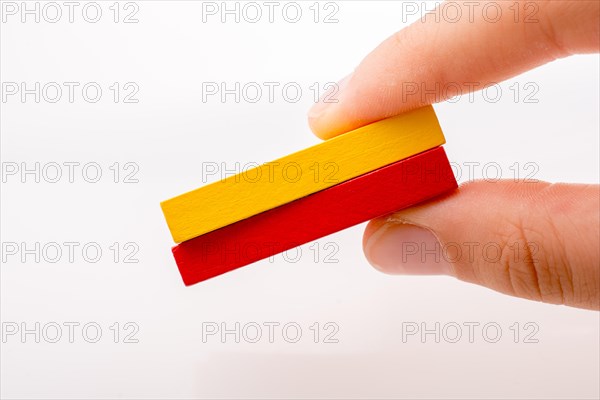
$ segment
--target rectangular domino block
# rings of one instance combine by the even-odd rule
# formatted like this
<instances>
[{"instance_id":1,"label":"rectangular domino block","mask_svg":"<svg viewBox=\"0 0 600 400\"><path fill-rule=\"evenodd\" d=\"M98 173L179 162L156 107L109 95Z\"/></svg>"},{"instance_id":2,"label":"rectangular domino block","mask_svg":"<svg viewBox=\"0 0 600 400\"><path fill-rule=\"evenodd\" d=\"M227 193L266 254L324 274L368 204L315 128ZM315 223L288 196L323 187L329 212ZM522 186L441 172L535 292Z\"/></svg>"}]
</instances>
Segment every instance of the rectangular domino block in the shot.
<instances>
[{"instance_id":1,"label":"rectangular domino block","mask_svg":"<svg viewBox=\"0 0 600 400\"><path fill-rule=\"evenodd\" d=\"M332 187L181 243L173 248L174 256L185 285L191 285L208 279L371 219L388 214L434 197L457 187L453 173L442 146L392 164Z\"/></svg>"},{"instance_id":2,"label":"rectangular domino block","mask_svg":"<svg viewBox=\"0 0 600 400\"><path fill-rule=\"evenodd\" d=\"M445 140L433 108L429 106L371 124L245 172L208 185L163 202L161 206L174 241L179 243L207 233L328 188L416 154L442 145ZM328 165L338 172L332 177L322 170ZM319 179L315 179L314 167L321 169Z\"/></svg>"}]
</instances>

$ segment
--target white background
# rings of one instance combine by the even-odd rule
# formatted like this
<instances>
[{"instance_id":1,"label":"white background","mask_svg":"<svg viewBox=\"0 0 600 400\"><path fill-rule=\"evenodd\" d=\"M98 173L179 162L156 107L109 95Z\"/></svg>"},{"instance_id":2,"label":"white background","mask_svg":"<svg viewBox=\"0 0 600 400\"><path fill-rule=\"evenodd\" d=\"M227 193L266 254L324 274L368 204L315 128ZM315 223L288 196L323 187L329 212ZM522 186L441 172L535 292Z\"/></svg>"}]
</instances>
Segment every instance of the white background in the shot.
<instances>
[{"instance_id":1,"label":"white background","mask_svg":"<svg viewBox=\"0 0 600 400\"><path fill-rule=\"evenodd\" d=\"M186 289L170 253L172 242L158 203L202 184L202 163L264 162L319 142L307 127L306 112L314 100L309 86L342 79L377 43L404 26L407 16L399 2L338 1L337 24L314 23L311 2L301 3L304 17L296 24L288 23L276 12L274 23L220 22L216 16L203 23L201 1L138 1L137 24L113 23L112 2L101 2L103 16L99 23L87 23L77 11L74 22L21 22L18 16L7 16L1 27L1 82L81 82L98 82L104 94L96 104L83 100L79 89L72 104L65 97L55 104L12 96L1 104L1 157L3 163L99 163L104 174L98 183L87 183L77 171L74 182L36 183L31 176L12 176L2 185L1 234L4 243L95 242L104 252L99 263L86 262L78 251L72 264L65 254L58 263L8 256L1 268L1 320L31 327L56 322L96 323L104 330L98 343L87 343L77 328L73 343L68 342L66 327L58 344L14 334L1 343L1 397L6 398L328 398L510 398L597 398L599 394L599 313L525 301L444 277L389 277L370 268L361 251L362 227L356 227L319 240L317 263L308 244L296 264L278 256ZM499 163L504 178L513 178L512 165L530 162L540 167L534 178L552 181L597 183L599 179L599 66L597 54L560 60L503 83L500 101L490 102L480 93L435 107L446 136L448 157L466 174L466 162ZM202 82L297 82L304 90L298 103L287 102L277 90L275 102L220 101L217 96L202 102ZM277 328L273 344L268 341L266 327L259 343L212 336L203 344L202 327L205 322L226 323L228 328L253 322L297 323L303 329L299 343L288 343ZM402 341L402 331L407 322L433 324L496 323L503 329L498 343L487 343L479 328L470 344L465 327L459 343L414 336ZM139 263L113 262L112 243L137 243ZM113 183L111 164L137 163L137 183ZM137 103L113 102L110 84L138 84ZM539 89L530 103L514 97L514 83L522 89L529 82ZM338 343L323 343L324 323L336 323ZM524 323L536 323L538 343L523 343ZM123 343L124 323L137 324L136 343ZM337 263L324 263L325 244L333 242ZM110 325L120 323L119 343L114 343ZM319 343L314 343L313 323L320 323ZM519 343L514 343L513 323L520 323Z\"/></svg>"}]
</instances>

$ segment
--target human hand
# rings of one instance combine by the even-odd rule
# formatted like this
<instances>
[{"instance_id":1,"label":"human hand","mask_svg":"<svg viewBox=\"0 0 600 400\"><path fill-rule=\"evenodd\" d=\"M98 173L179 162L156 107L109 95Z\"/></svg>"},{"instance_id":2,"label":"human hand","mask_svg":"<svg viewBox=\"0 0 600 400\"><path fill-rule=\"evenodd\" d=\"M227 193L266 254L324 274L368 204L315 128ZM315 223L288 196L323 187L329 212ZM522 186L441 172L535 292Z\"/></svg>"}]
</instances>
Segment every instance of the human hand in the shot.
<instances>
[{"instance_id":1,"label":"human hand","mask_svg":"<svg viewBox=\"0 0 600 400\"><path fill-rule=\"evenodd\" d=\"M498 182L477 181L463 185L451 195L372 221L365 231L363 243L365 254L371 264L386 274L445 274L508 294L529 299L590 309L600 309L600 189L598 185ZM356 128L443 99L444 92L429 96L419 92L424 88L445 87L450 83L460 85L462 93L473 89L473 82L478 82L480 88L506 79L551 61L574 54L598 52L600 47L600 0L558 1L528 1L517 3L521 18L515 18L515 1L494 1L505 16L494 23L485 20L481 13L473 13L473 19L454 22L425 17L390 37L365 58L353 73L338 83L337 103L318 102L309 113L309 124L318 137L327 139ZM439 262L422 262L420 249L449 248L456 246L454 250L470 257L439 257ZM497 243L501 252L493 263L471 248L471 243ZM407 95L405 82L418 82ZM532 19L525 18L532 6L537 11ZM468 2L454 2L468 10Z\"/></svg>"}]
</instances>

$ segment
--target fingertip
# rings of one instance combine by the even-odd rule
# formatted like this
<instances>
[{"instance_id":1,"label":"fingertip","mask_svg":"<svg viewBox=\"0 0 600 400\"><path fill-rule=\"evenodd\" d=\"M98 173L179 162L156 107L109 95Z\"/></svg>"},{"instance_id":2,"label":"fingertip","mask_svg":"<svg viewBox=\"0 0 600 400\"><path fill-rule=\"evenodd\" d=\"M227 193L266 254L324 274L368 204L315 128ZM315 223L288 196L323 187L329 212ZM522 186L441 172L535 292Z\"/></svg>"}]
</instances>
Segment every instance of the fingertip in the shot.
<instances>
[{"instance_id":1,"label":"fingertip","mask_svg":"<svg viewBox=\"0 0 600 400\"><path fill-rule=\"evenodd\" d=\"M435 234L428 229L415 225L379 219L374 221L367 227L363 240L363 247L366 258L373 267L380 271L388 274L403 275L452 275L452 269L450 264L441 254L441 246Z\"/></svg>"},{"instance_id":2,"label":"fingertip","mask_svg":"<svg viewBox=\"0 0 600 400\"><path fill-rule=\"evenodd\" d=\"M308 113L308 123L310 128L314 135L323 140L327 140L333 136L326 128L323 122L322 116L327 106L321 102L317 102L319 103L315 103Z\"/></svg>"},{"instance_id":3,"label":"fingertip","mask_svg":"<svg viewBox=\"0 0 600 400\"><path fill-rule=\"evenodd\" d=\"M379 230L387 221L389 217L385 216L387 217L383 217L371 220L367 225L363 234L363 239L362 243L363 247L363 250L366 250L367 243L373 234Z\"/></svg>"},{"instance_id":4,"label":"fingertip","mask_svg":"<svg viewBox=\"0 0 600 400\"><path fill-rule=\"evenodd\" d=\"M325 140L335 137L351 129L347 129L347 115L345 115L343 109L345 102L345 93L353 74L349 74L337 83L327 83L322 86L326 89L324 94L320 98L311 108L308 113L308 123L313 133L318 137Z\"/></svg>"}]
</instances>

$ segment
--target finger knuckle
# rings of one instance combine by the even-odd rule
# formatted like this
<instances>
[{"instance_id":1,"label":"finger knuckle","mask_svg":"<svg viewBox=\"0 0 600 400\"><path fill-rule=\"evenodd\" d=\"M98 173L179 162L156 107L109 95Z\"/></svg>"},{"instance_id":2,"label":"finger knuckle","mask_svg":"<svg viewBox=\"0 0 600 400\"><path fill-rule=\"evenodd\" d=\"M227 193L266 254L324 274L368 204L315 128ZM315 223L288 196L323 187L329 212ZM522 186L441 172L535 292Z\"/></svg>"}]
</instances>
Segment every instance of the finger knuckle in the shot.
<instances>
[{"instance_id":1,"label":"finger knuckle","mask_svg":"<svg viewBox=\"0 0 600 400\"><path fill-rule=\"evenodd\" d=\"M563 239L551 225L540 228L530 228L520 222L511 224L510 228L501 244L500 264L506 282L514 294L520 297L556 304L568 304L573 298L575 293L570 265L564 251Z\"/></svg>"}]
</instances>

